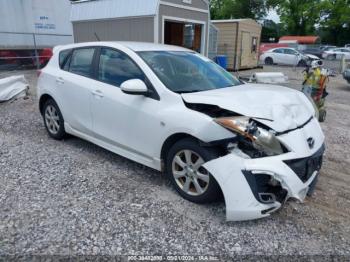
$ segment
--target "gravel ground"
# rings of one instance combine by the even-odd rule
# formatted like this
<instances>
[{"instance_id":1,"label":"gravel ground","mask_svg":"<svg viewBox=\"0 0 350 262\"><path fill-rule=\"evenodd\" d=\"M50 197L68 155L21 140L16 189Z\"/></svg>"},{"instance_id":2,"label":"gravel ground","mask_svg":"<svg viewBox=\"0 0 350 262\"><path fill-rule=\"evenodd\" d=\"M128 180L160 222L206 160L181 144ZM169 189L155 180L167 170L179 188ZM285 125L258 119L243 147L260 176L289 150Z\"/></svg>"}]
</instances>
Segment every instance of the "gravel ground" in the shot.
<instances>
[{"instance_id":1,"label":"gravel ground","mask_svg":"<svg viewBox=\"0 0 350 262\"><path fill-rule=\"evenodd\" d=\"M350 164L350 87L340 76L331 79L328 101L328 118L322 126L327 138L327 149L323 168L314 196L301 203L290 201L279 211L266 219L244 222L225 222L225 207L223 202L209 205L196 205L181 198L171 187L162 174L131 161L77 138L72 137L60 142L48 137L38 111L35 90L36 75L34 70L7 74L25 74L31 84L30 97L9 103L0 104L0 255L156 255L213 255L228 259L238 255L289 256L306 256L319 255L325 260L331 256L341 256L341 260L350 259L350 172L348 168ZM301 71L278 67L291 78L290 86L300 87ZM276 71L276 68L265 67L264 71ZM243 70L242 75L251 73Z\"/></svg>"}]
</instances>

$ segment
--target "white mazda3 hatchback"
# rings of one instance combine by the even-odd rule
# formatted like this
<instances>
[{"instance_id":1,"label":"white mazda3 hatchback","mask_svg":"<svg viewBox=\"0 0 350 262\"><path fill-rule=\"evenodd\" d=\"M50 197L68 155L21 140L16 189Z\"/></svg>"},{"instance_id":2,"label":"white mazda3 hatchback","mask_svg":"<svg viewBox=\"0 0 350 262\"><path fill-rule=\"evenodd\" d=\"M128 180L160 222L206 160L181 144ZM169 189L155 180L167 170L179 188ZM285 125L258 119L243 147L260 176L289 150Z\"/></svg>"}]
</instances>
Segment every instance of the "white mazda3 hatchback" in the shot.
<instances>
[{"instance_id":1,"label":"white mazda3 hatchback","mask_svg":"<svg viewBox=\"0 0 350 262\"><path fill-rule=\"evenodd\" d=\"M248 220L268 216L291 197L302 201L314 189L321 166L324 149L324 136L317 120L314 107L301 92L280 86L245 84L208 59L192 51L179 47L143 43L121 42L95 42L55 47L52 59L41 72L38 82L39 106L48 134L55 139L62 139L67 133L79 137L139 163L165 172L180 195L191 202L202 203L216 201L221 195L225 199L227 220Z\"/></svg>"}]
</instances>

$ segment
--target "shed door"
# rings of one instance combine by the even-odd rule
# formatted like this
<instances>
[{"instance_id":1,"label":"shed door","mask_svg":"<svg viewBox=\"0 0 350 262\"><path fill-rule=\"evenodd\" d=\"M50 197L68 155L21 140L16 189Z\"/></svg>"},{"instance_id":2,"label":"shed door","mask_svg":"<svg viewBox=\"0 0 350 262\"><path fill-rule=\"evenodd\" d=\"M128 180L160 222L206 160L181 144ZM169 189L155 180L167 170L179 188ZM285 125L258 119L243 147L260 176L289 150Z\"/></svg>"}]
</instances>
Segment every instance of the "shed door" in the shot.
<instances>
[{"instance_id":1,"label":"shed door","mask_svg":"<svg viewBox=\"0 0 350 262\"><path fill-rule=\"evenodd\" d=\"M251 40L250 33L248 32L242 32L241 52L241 67L247 67L250 65L251 55Z\"/></svg>"},{"instance_id":2,"label":"shed door","mask_svg":"<svg viewBox=\"0 0 350 262\"><path fill-rule=\"evenodd\" d=\"M183 23L171 22L166 22L165 25L165 44L170 44L175 45L182 46L184 41L184 28Z\"/></svg>"},{"instance_id":3,"label":"shed door","mask_svg":"<svg viewBox=\"0 0 350 262\"><path fill-rule=\"evenodd\" d=\"M204 44L202 39L203 33L202 34L203 29L203 25L178 21L165 21L164 28L164 42L165 44L181 46L188 48L200 53L202 49L202 45Z\"/></svg>"}]
</instances>

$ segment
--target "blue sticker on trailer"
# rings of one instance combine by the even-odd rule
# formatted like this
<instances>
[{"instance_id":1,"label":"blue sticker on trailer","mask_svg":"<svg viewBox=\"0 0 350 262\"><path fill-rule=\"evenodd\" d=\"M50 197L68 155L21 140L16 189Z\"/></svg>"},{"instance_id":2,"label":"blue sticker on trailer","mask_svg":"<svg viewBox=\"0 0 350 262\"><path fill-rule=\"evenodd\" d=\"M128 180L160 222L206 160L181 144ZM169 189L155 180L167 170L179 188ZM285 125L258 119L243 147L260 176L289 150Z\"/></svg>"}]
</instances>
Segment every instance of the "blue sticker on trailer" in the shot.
<instances>
[{"instance_id":1,"label":"blue sticker on trailer","mask_svg":"<svg viewBox=\"0 0 350 262\"><path fill-rule=\"evenodd\" d=\"M52 22L48 16L42 15L38 17L39 21L34 23L35 29L53 30L57 29L55 23L52 23Z\"/></svg>"},{"instance_id":2,"label":"blue sticker on trailer","mask_svg":"<svg viewBox=\"0 0 350 262\"><path fill-rule=\"evenodd\" d=\"M38 29L47 29L52 30L56 29L56 25L54 24L47 24L39 23L35 23L35 28Z\"/></svg>"}]
</instances>

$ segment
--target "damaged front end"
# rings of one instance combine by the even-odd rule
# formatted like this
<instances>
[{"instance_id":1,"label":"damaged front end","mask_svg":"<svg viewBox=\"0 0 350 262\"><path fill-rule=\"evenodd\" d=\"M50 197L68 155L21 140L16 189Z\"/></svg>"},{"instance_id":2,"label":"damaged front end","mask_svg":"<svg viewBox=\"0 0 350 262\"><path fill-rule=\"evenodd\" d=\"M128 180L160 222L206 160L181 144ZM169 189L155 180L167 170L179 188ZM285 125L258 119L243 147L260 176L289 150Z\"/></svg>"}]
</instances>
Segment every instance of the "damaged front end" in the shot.
<instances>
[{"instance_id":1,"label":"damaged front end","mask_svg":"<svg viewBox=\"0 0 350 262\"><path fill-rule=\"evenodd\" d=\"M216 123L233 132L235 136L230 140L226 140L226 144L221 144L222 156L208 162L203 165L212 175L220 185L225 199L227 221L251 220L268 216L273 212L279 209L287 199L292 198L303 201L307 194L313 190L322 164L322 156L324 152L324 136L316 119L311 117L308 121L296 128L282 132L276 132L256 119L238 115L230 116L228 111L213 108L215 112L211 111L211 115Z\"/></svg>"}]
</instances>

